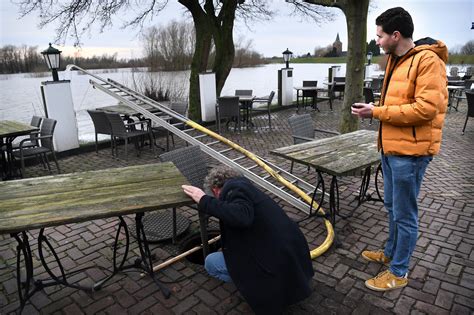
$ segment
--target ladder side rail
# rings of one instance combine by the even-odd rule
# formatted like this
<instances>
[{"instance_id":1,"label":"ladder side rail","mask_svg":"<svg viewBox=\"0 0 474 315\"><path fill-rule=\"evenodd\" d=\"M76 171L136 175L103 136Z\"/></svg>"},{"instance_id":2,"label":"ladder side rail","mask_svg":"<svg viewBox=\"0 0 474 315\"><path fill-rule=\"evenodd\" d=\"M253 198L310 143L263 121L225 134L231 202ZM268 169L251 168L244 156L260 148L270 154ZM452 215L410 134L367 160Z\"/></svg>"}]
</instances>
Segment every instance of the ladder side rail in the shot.
<instances>
[{"instance_id":1,"label":"ladder side rail","mask_svg":"<svg viewBox=\"0 0 474 315\"><path fill-rule=\"evenodd\" d=\"M131 100L124 98L131 94L123 90L122 92L127 93L127 95L120 95L116 93L118 92L113 91L90 79L90 84L104 92L114 97L120 101L124 104L140 112L138 109L144 110L140 105L133 103ZM161 112L171 117L179 120L185 123L189 119L170 109L166 106L152 100L147 100L146 96L140 97L133 97L136 99L142 101L147 104L151 106ZM166 127L161 125L159 126Z\"/></svg>"},{"instance_id":2,"label":"ladder side rail","mask_svg":"<svg viewBox=\"0 0 474 315\"><path fill-rule=\"evenodd\" d=\"M84 69L78 66L73 64L70 64L66 66L66 71L69 71L75 69L80 71L83 73L93 77L98 80L102 82L107 83L107 80L92 73L91 72Z\"/></svg>"},{"instance_id":3,"label":"ladder side rail","mask_svg":"<svg viewBox=\"0 0 474 315\"><path fill-rule=\"evenodd\" d=\"M131 96L140 101L145 103L162 112L168 115L185 123L188 119L188 118L172 110L168 107L160 103L137 92L132 90L129 88L115 81L108 79L108 84ZM95 87L100 89L105 92L111 95L113 95L107 91L108 89L100 84L90 79L90 83ZM109 91L113 93L118 93L113 91Z\"/></svg>"},{"instance_id":4,"label":"ladder side rail","mask_svg":"<svg viewBox=\"0 0 474 315\"><path fill-rule=\"evenodd\" d=\"M188 120L188 118L172 110L167 106L164 105L159 102L148 97L138 92L137 92L126 86L109 78L107 80L110 84L126 93L128 93L143 102L158 109L162 110L165 112L169 111L173 113L175 115L172 117L181 120L183 123Z\"/></svg>"},{"instance_id":5,"label":"ladder side rail","mask_svg":"<svg viewBox=\"0 0 474 315\"><path fill-rule=\"evenodd\" d=\"M290 181L297 180L298 182L298 186L306 191L309 191L314 192L314 191L316 187L291 173L268 161L260 157L259 158L269 166L274 169L280 171L282 176L286 179ZM324 192L326 196L330 197L328 192ZM322 193L322 189L318 188L318 192Z\"/></svg>"},{"instance_id":6,"label":"ladder side rail","mask_svg":"<svg viewBox=\"0 0 474 315\"><path fill-rule=\"evenodd\" d=\"M140 113L145 117L149 119L168 130L185 141L191 144L200 146L203 151L213 158L228 166L238 169L248 178L258 185L284 200L309 215L309 205L305 202L282 190L273 184L263 179L255 173L248 171L238 164L209 147L205 144L195 139L191 136L177 128L169 124L164 120L158 117L154 114L119 95L106 89L105 87L98 85L97 87L125 104Z\"/></svg>"}]
</instances>

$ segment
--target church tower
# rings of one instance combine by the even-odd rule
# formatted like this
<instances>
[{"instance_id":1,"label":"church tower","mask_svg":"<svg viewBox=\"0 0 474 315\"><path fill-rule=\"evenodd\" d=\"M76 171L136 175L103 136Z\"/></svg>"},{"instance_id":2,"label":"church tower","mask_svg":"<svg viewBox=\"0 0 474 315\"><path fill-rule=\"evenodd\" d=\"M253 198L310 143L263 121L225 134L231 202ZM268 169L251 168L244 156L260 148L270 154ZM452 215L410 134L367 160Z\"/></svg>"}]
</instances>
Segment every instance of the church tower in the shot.
<instances>
[{"instance_id":1,"label":"church tower","mask_svg":"<svg viewBox=\"0 0 474 315\"><path fill-rule=\"evenodd\" d=\"M333 44L333 50L336 54L336 56L341 56L342 54L342 42L340 40L339 33L337 33L337 36L335 42Z\"/></svg>"}]
</instances>

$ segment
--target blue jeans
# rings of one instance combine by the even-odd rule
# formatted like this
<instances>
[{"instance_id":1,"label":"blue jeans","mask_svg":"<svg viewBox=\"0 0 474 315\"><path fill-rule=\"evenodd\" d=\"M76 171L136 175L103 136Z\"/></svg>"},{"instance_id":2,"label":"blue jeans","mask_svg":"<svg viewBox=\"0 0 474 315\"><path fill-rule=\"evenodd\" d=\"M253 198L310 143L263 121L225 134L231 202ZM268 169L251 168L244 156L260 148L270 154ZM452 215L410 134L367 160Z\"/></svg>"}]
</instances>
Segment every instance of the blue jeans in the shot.
<instances>
[{"instance_id":1,"label":"blue jeans","mask_svg":"<svg viewBox=\"0 0 474 315\"><path fill-rule=\"evenodd\" d=\"M431 156L423 156L419 157L411 156L394 156L382 155L382 166L384 182L384 204L389 214L389 233L384 252L385 256L391 258L390 270L395 276L402 277L407 274L412 253L416 245L418 230L418 212L417 199L425 171L432 158Z\"/></svg>"},{"instance_id":2,"label":"blue jeans","mask_svg":"<svg viewBox=\"0 0 474 315\"><path fill-rule=\"evenodd\" d=\"M215 252L206 256L204 266L209 275L225 282L232 282L232 280L227 269L223 253L221 252Z\"/></svg>"}]
</instances>

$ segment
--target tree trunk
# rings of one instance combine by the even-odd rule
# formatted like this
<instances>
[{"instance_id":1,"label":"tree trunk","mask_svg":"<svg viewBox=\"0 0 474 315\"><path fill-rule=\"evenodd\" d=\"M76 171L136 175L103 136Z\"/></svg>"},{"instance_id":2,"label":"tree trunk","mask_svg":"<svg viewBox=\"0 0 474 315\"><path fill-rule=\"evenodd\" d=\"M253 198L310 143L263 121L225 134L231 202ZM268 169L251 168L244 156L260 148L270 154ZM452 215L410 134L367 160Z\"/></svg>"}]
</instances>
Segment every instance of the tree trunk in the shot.
<instances>
[{"instance_id":1,"label":"tree trunk","mask_svg":"<svg viewBox=\"0 0 474 315\"><path fill-rule=\"evenodd\" d=\"M218 17L213 18L213 36L216 49L216 55L213 67L213 71L216 75L216 91L218 96L219 96L227 78L231 70L235 54L235 50L233 38L233 30L235 17L235 13L237 6L237 1L226 1L222 7Z\"/></svg>"},{"instance_id":2,"label":"tree trunk","mask_svg":"<svg viewBox=\"0 0 474 315\"><path fill-rule=\"evenodd\" d=\"M196 37L195 50L191 65L189 96L189 116L192 120L199 121L201 117L200 95L199 80L199 73L207 71L208 60L211 47L212 38L212 34L207 22L195 22Z\"/></svg>"},{"instance_id":3,"label":"tree trunk","mask_svg":"<svg viewBox=\"0 0 474 315\"><path fill-rule=\"evenodd\" d=\"M200 95L199 82L199 73L204 72L207 70L209 56L212 40L212 30L211 21L200 5L198 1L194 0L179 0L180 3L187 8L192 15L194 24L196 37L195 48L191 64L191 68L189 92L189 109L188 114L190 119L197 121L199 121L201 117Z\"/></svg>"},{"instance_id":4,"label":"tree trunk","mask_svg":"<svg viewBox=\"0 0 474 315\"><path fill-rule=\"evenodd\" d=\"M339 128L341 133L347 133L358 129L358 119L351 114L351 105L362 100L362 96L364 77L364 71L366 51L367 23L368 6L369 0L348 1L343 9L346 16L348 35L348 45L346 71L346 81L341 119Z\"/></svg>"}]
</instances>

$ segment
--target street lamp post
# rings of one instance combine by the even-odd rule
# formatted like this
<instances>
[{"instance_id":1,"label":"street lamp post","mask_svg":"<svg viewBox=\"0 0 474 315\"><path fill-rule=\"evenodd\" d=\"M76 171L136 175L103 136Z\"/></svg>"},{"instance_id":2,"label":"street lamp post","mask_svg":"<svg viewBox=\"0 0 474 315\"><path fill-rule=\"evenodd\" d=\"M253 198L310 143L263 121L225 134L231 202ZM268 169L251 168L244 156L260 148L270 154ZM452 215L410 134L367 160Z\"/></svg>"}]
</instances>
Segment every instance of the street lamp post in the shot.
<instances>
[{"instance_id":1,"label":"street lamp post","mask_svg":"<svg viewBox=\"0 0 474 315\"><path fill-rule=\"evenodd\" d=\"M367 64L370 65L371 65L371 61L373 54L373 53L369 51L367 54Z\"/></svg>"},{"instance_id":2,"label":"street lamp post","mask_svg":"<svg viewBox=\"0 0 474 315\"><path fill-rule=\"evenodd\" d=\"M45 50L41 52L48 66L48 67L52 72L53 77L53 81L59 81L57 69L58 70L60 66L60 57L61 51L55 48L53 48L51 43L49 43L49 47Z\"/></svg>"},{"instance_id":3,"label":"street lamp post","mask_svg":"<svg viewBox=\"0 0 474 315\"><path fill-rule=\"evenodd\" d=\"M289 62L293 55L293 53L292 52L288 50L288 48L281 54L283 54L283 58L286 64L286 68L289 68Z\"/></svg>"}]
</instances>

